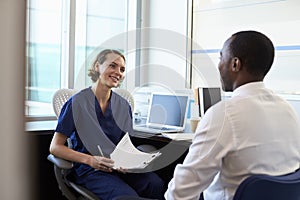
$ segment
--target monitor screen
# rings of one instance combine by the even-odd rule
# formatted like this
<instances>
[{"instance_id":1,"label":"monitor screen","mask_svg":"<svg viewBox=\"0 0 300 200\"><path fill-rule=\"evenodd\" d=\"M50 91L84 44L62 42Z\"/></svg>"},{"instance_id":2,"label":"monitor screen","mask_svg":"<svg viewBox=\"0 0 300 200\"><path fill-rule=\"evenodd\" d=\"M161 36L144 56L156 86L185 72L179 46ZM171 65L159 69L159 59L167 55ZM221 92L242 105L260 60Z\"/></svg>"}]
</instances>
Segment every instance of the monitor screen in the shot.
<instances>
[{"instance_id":1,"label":"monitor screen","mask_svg":"<svg viewBox=\"0 0 300 200\"><path fill-rule=\"evenodd\" d=\"M184 121L186 116L188 101L188 97L187 95L183 95L163 94L153 93L152 95L148 116L148 123L158 124L172 126L177 126L181 127L184 125Z\"/></svg>"},{"instance_id":2,"label":"monitor screen","mask_svg":"<svg viewBox=\"0 0 300 200\"><path fill-rule=\"evenodd\" d=\"M204 87L202 88L198 88L198 98L199 112L200 116L203 116L206 111L212 106L218 102L221 101L221 89L219 88L214 88Z\"/></svg>"}]
</instances>

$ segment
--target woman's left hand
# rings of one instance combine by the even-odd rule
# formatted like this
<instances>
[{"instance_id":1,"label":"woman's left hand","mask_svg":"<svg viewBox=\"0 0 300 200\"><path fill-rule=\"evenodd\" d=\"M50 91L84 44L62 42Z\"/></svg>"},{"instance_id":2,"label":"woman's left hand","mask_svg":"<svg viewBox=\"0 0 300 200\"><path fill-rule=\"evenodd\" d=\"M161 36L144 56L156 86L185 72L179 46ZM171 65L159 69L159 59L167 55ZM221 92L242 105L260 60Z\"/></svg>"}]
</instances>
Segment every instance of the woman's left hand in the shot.
<instances>
[{"instance_id":1,"label":"woman's left hand","mask_svg":"<svg viewBox=\"0 0 300 200\"><path fill-rule=\"evenodd\" d=\"M128 172L128 170L126 169L124 169L120 167L121 168L116 169L117 171L124 174Z\"/></svg>"},{"instance_id":2,"label":"woman's left hand","mask_svg":"<svg viewBox=\"0 0 300 200\"><path fill-rule=\"evenodd\" d=\"M100 156L93 156L95 162L93 162L93 166L91 166L95 168L95 169L107 172L111 172L113 171L113 167L114 161L112 159Z\"/></svg>"}]
</instances>

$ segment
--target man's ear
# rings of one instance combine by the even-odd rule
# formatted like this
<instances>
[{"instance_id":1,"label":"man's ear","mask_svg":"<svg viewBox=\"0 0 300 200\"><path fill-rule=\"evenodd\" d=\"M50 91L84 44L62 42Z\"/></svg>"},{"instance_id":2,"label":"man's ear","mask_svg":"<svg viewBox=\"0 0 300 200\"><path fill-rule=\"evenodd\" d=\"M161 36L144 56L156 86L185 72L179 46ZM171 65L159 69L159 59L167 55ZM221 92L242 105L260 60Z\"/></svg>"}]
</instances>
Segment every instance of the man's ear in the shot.
<instances>
[{"instance_id":1,"label":"man's ear","mask_svg":"<svg viewBox=\"0 0 300 200\"><path fill-rule=\"evenodd\" d=\"M241 61L238 57L234 57L233 59L232 57L231 64L231 68L233 72L237 72L241 70Z\"/></svg>"}]
</instances>

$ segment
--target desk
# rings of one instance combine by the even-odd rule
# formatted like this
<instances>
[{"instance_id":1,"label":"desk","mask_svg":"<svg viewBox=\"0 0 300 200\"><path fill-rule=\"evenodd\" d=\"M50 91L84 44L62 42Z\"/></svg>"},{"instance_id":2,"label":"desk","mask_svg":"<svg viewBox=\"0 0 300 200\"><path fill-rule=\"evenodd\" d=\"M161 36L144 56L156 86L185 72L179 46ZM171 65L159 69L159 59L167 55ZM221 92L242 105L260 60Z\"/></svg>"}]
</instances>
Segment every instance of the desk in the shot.
<instances>
[{"instance_id":1,"label":"desk","mask_svg":"<svg viewBox=\"0 0 300 200\"><path fill-rule=\"evenodd\" d=\"M188 149L191 143L190 141L175 141L165 137L157 135L135 131L131 138L134 145L137 146L143 144L150 144L156 147L162 154L161 156L156 159L151 167L151 169L155 170L160 177L167 183L171 180L175 168L177 164L182 163L188 151Z\"/></svg>"},{"instance_id":2,"label":"desk","mask_svg":"<svg viewBox=\"0 0 300 200\"><path fill-rule=\"evenodd\" d=\"M168 138L162 136L151 134L135 131L131 138L134 145L137 146L143 144L150 144L154 146L159 149L162 155L154 161L154 168L157 169L156 172L165 182L167 184L173 176L174 169L178 163L182 163L188 151L191 142L187 141L174 141ZM45 121L41 122L26 122L26 130L29 134L36 142L36 148L37 152L32 153L38 158L35 158L36 162L36 168L41 169L40 174L37 176L42 177L40 181L39 179L37 185L41 185L40 190L44 192L41 196L45 194L50 195L54 194L59 193L53 171L53 165L46 158L49 152L49 148L50 142L56 126L57 121ZM47 193L49 188L54 192ZM47 180L46 182L43 180Z\"/></svg>"},{"instance_id":3,"label":"desk","mask_svg":"<svg viewBox=\"0 0 300 200\"><path fill-rule=\"evenodd\" d=\"M54 131L55 129L57 124L57 120L48 120L46 121L36 121L26 122L25 125L25 131L32 132L50 131Z\"/></svg>"}]
</instances>

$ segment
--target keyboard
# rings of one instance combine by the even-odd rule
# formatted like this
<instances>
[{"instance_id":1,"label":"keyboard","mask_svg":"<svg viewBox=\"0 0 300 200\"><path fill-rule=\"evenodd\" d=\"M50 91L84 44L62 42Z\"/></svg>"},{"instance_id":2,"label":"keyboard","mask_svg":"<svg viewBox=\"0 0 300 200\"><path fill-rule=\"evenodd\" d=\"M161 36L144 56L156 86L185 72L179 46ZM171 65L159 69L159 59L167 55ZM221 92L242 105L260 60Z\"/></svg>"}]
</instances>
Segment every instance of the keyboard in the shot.
<instances>
[{"instance_id":1,"label":"keyboard","mask_svg":"<svg viewBox=\"0 0 300 200\"><path fill-rule=\"evenodd\" d=\"M144 125L140 125L142 126L134 126L134 130L143 132L156 133L174 132L182 132L182 130L172 128L164 127L156 127Z\"/></svg>"}]
</instances>

